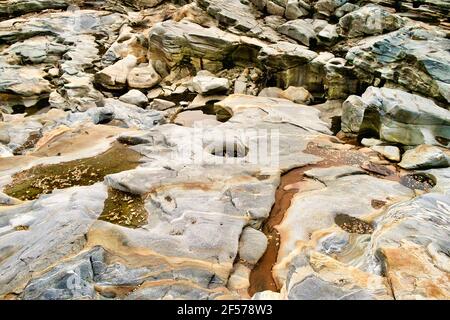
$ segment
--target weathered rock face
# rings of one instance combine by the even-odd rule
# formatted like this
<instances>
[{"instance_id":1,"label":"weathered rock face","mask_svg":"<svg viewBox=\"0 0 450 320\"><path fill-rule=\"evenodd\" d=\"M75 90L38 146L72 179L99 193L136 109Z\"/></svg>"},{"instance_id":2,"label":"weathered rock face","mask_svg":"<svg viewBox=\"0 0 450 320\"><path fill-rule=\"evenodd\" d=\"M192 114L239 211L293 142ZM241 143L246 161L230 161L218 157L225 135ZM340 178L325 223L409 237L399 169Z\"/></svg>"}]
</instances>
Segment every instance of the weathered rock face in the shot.
<instances>
[{"instance_id":1,"label":"weathered rock face","mask_svg":"<svg viewBox=\"0 0 450 320\"><path fill-rule=\"evenodd\" d=\"M349 38L367 35L375 35L394 31L400 28L404 25L403 19L395 14L391 14L382 7L374 5L367 5L359 9L345 15L339 20L340 34Z\"/></svg>"},{"instance_id":2,"label":"weathered rock face","mask_svg":"<svg viewBox=\"0 0 450 320\"><path fill-rule=\"evenodd\" d=\"M371 0L370 2L378 4L392 8L396 8L397 12L398 10L402 16L416 20L434 24L439 24L443 27L448 29L448 22L446 19L450 5L449 3L443 0L425 0L421 1L419 5L412 0L407 0L399 2L394 1L390 0Z\"/></svg>"},{"instance_id":3,"label":"weathered rock face","mask_svg":"<svg viewBox=\"0 0 450 320\"><path fill-rule=\"evenodd\" d=\"M198 164L185 156L188 138L196 133L196 129L170 125L162 126L155 130L144 132L141 136L122 134L120 141L137 141L136 149L145 156L139 168L107 176L103 184L96 184L86 188L101 188L104 197L94 203L100 207L94 219L100 215L106 195L107 186L125 194L146 195L143 205L146 212L152 212L144 223L142 228L134 229L103 221L94 222L87 233L87 243L80 243L86 250L79 254L71 252L72 259L56 266L27 284L29 278L17 277L19 283L14 282L3 288L2 295L23 288L23 298L40 299L111 297L115 295L113 287L142 285L128 298L164 298L167 291L160 286L165 283L169 286L199 287L188 294L176 291L172 292L172 297L189 298L221 297L232 294L226 288L227 280L233 268L233 262L237 254L250 263L255 263L264 252L266 236L255 230L268 215L273 201L273 195L279 179L279 169L270 163L257 166L252 160L257 152L251 145L254 130L266 130L276 127L280 129L279 136L280 151L279 158L282 168L290 168L296 163L307 163L316 161L316 157L302 152L307 145L290 146L291 136L315 137L319 131L328 133L326 126L318 117L316 109L295 104L287 100L237 95L224 100L217 106L233 115L232 120L208 131L204 136L205 141L192 140L194 155L203 157L203 161ZM222 151L229 138L223 132L236 132L249 126L253 131L244 131L239 143L245 147L235 155L231 154L230 165L223 170L213 164L227 156ZM38 209L41 201L59 201L74 208L72 202L59 199L58 194L70 197L70 188L29 203ZM29 230L15 231L13 224L10 228L18 237L27 232L40 232L31 225ZM104 261L110 261L120 257L128 262L124 265L109 265ZM25 220L18 207L8 208L13 216ZM111 256L102 258L97 247L105 249ZM108 99L106 106L98 109L112 108L117 102ZM41 243L43 249L48 249L51 255L53 249ZM81 284L76 288L70 287L72 281ZM203 199L201 209L199 213L199 199ZM146 278L151 269L153 277ZM41 270L49 267L50 260ZM85 113L91 113L96 109L90 109ZM260 248L255 252L256 242ZM92 198L95 193L87 192Z\"/></svg>"},{"instance_id":4,"label":"weathered rock face","mask_svg":"<svg viewBox=\"0 0 450 320\"><path fill-rule=\"evenodd\" d=\"M202 95L207 95L225 93L229 90L230 84L228 79L215 77L207 71L201 71L192 79L193 85L193 89L198 93Z\"/></svg>"},{"instance_id":5,"label":"weathered rock face","mask_svg":"<svg viewBox=\"0 0 450 320\"><path fill-rule=\"evenodd\" d=\"M405 27L395 32L361 41L359 45L350 49L346 57L359 71L361 77L371 83L375 81L385 81L392 86L403 88L440 101L446 105L450 102L450 81L448 77L450 56L449 52L450 40L445 38L444 34L436 31L429 31L421 28Z\"/></svg>"},{"instance_id":6,"label":"weathered rock face","mask_svg":"<svg viewBox=\"0 0 450 320\"><path fill-rule=\"evenodd\" d=\"M156 25L152 29L149 34L150 52L152 59L156 60L161 59L170 67L175 66L185 59L190 59L193 64L199 66L203 64L204 68L211 71L217 71L223 68L222 62L236 49L239 43L239 37L224 32L217 28L204 28L196 24L185 21L177 22L171 21L167 21Z\"/></svg>"},{"instance_id":7,"label":"weathered rock face","mask_svg":"<svg viewBox=\"0 0 450 320\"><path fill-rule=\"evenodd\" d=\"M202 8L204 8L206 12L215 18L219 24L231 26L233 30L254 35L259 35L264 31L256 19L250 7L238 0L196 0L197 4Z\"/></svg>"},{"instance_id":8,"label":"weathered rock face","mask_svg":"<svg viewBox=\"0 0 450 320\"><path fill-rule=\"evenodd\" d=\"M447 146L450 138L450 112L438 106L431 100L396 89L380 88L371 87L366 90L362 97L352 96L347 99L343 106L342 127L343 131L357 133L361 135L378 136L385 141L408 145L433 144Z\"/></svg>"},{"instance_id":9,"label":"weathered rock face","mask_svg":"<svg viewBox=\"0 0 450 320\"><path fill-rule=\"evenodd\" d=\"M93 86L92 75L86 71L93 66L98 57L99 43L107 43L124 20L120 14L87 10L56 13L46 13L33 17L28 20L16 19L0 22L0 42L12 44L6 51L9 56L6 60L0 59L0 66L4 71L0 76L0 94L8 107L21 106L30 107L46 99L55 107L64 109L85 110L100 103L103 97ZM54 73L60 80L52 84L48 80L50 66L56 63L60 64ZM95 40L97 35L102 41ZM18 60L25 66L19 66ZM3 111L11 112L11 108Z\"/></svg>"},{"instance_id":10,"label":"weathered rock face","mask_svg":"<svg viewBox=\"0 0 450 320\"><path fill-rule=\"evenodd\" d=\"M396 299L415 299L426 298L443 299L448 297L450 288L448 284L448 267L449 257L444 253L448 244L449 231L447 227L449 218L449 197L436 194L429 194L392 207L381 219L378 223L380 227L375 230L371 244L372 252L379 252L378 256L389 280L392 285L393 292ZM421 274L415 276L414 284L408 279L413 274ZM426 272L417 273L418 270L426 270ZM395 220L395 224L391 223Z\"/></svg>"},{"instance_id":11,"label":"weathered rock face","mask_svg":"<svg viewBox=\"0 0 450 320\"><path fill-rule=\"evenodd\" d=\"M286 23L279 27L278 30L281 33L286 35L302 44L306 46L314 46L317 42L316 35L314 31L313 26L305 20L294 20Z\"/></svg>"},{"instance_id":12,"label":"weathered rock face","mask_svg":"<svg viewBox=\"0 0 450 320\"><path fill-rule=\"evenodd\" d=\"M378 210L372 206L372 200L378 200L386 203L404 198L412 197L412 191L396 182L388 182L384 180L371 177L359 172L345 172L338 167L331 169L317 169L305 172L306 176L318 179L323 183L312 190L298 193L294 198L282 222L277 228L283 238L278 256L279 265L275 266L276 274L282 284L285 278L284 260L289 259L289 255L302 243L306 243L313 232L331 227L335 223L337 215L359 218L373 215ZM335 202L341 202L340 206L336 208Z\"/></svg>"},{"instance_id":13,"label":"weathered rock face","mask_svg":"<svg viewBox=\"0 0 450 320\"><path fill-rule=\"evenodd\" d=\"M60 9L68 7L70 5L70 1L64 0L57 0L53 1L45 0L2 0L0 3L0 15L13 15L37 11L47 9Z\"/></svg>"},{"instance_id":14,"label":"weathered rock face","mask_svg":"<svg viewBox=\"0 0 450 320\"><path fill-rule=\"evenodd\" d=\"M199 0L193 1L127 0L90 1L0 0L0 299L373 299L450 299L449 240L450 148L449 77L448 5L443 1L412 1L280 0Z\"/></svg>"},{"instance_id":15,"label":"weathered rock face","mask_svg":"<svg viewBox=\"0 0 450 320\"><path fill-rule=\"evenodd\" d=\"M257 40L228 33L214 27L206 28L190 22L182 20L181 22L168 21L155 25L149 33L150 58L156 61L162 61L170 68L186 65L199 71L206 70L215 73L227 64L248 66L250 64L255 64L271 73L274 81L282 87L287 87L291 85L305 86L307 90L318 89L323 90L324 62L312 60L318 55L304 46L282 41L274 44L270 44ZM320 74L312 76L306 76L312 72Z\"/></svg>"},{"instance_id":16,"label":"weathered rock face","mask_svg":"<svg viewBox=\"0 0 450 320\"><path fill-rule=\"evenodd\" d=\"M311 226L322 230L311 233L302 240L295 243L295 249L286 251L274 269L276 278L282 283L281 296L290 299L446 299L448 295L448 257L444 253L448 244L448 197L441 194L435 192L393 205L374 220L373 227L369 227L368 221L372 221L377 215L362 213L364 218L356 224L357 220L346 217L343 224L338 214L334 221L341 229L334 226L328 229L320 229L319 224L327 222L322 219L317 220ZM321 173L319 168L314 174L308 172L308 176L319 177L325 185L311 191L299 192L298 197L305 196L305 200L309 198L306 194L318 196L340 180L352 178L351 176L336 178L333 171L328 170L326 175ZM296 214L302 221L307 221L308 210L300 211L298 207L289 214ZM282 238L296 237L298 233L282 229ZM411 193L406 192L403 196L412 197ZM306 186L308 181L303 181L301 186ZM427 270L423 274L420 270ZM341 175L345 170L340 170Z\"/></svg>"}]
</instances>

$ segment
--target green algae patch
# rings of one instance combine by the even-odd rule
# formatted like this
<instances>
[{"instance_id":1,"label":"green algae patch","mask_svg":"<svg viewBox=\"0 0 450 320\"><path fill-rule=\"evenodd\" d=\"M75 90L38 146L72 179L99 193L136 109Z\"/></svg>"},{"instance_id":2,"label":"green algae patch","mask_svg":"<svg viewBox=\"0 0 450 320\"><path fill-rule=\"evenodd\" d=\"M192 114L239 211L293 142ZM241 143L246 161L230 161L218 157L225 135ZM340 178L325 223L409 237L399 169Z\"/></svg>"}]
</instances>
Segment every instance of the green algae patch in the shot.
<instances>
[{"instance_id":1,"label":"green algae patch","mask_svg":"<svg viewBox=\"0 0 450 320\"><path fill-rule=\"evenodd\" d=\"M126 227L135 228L140 227L147 224L147 220L148 214L144 206L144 199L140 196L110 188L108 191L108 196L105 202L103 212L98 219Z\"/></svg>"},{"instance_id":2,"label":"green algae patch","mask_svg":"<svg viewBox=\"0 0 450 320\"><path fill-rule=\"evenodd\" d=\"M141 157L139 153L130 149L126 145L115 142L109 150L99 155L92 157L54 164L44 165L39 165L18 173L13 176L13 182L5 187L3 192L10 196L24 201L37 199L41 194L49 194L55 189L63 189L75 186L87 186L102 181L106 175L112 174L136 168Z\"/></svg>"}]
</instances>

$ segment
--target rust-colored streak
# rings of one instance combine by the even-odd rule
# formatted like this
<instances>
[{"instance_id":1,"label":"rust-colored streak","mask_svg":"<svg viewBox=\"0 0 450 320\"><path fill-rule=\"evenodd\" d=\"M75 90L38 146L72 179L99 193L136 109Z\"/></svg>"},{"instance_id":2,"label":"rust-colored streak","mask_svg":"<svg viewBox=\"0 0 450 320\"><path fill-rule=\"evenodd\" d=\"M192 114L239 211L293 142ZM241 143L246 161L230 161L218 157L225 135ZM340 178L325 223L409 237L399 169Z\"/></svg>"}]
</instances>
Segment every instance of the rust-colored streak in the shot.
<instances>
[{"instance_id":1,"label":"rust-colored streak","mask_svg":"<svg viewBox=\"0 0 450 320\"><path fill-rule=\"evenodd\" d=\"M297 190L293 189L287 190L289 191L284 190L285 186L300 181L303 176L304 168L298 168L290 171L283 175L279 186L276 191L275 198L275 203L268 218L263 226L262 230L268 239L268 243L267 250L253 269L250 275L250 286L248 290L249 295L251 296L257 292L268 290L275 291L280 291L274 280L272 274L272 269L277 260L279 243L280 243L280 236L275 228L283 219L285 213L290 206L291 201Z\"/></svg>"},{"instance_id":2,"label":"rust-colored streak","mask_svg":"<svg viewBox=\"0 0 450 320\"><path fill-rule=\"evenodd\" d=\"M339 150L320 147L314 143L310 143L305 151L307 153L319 156L324 160L317 163L294 169L284 174L281 178L280 184L276 191L275 198L275 203L268 218L261 229L268 239L268 245L265 253L252 270L250 276L250 284L248 292L251 297L258 292L269 290L278 292L281 288L278 287L272 275L272 269L277 261L278 253L281 238L276 228L282 221L286 212L290 206L294 195L300 190L291 188L285 190L286 186L300 182L304 179L304 172L314 168L324 168L336 166L347 165L361 166L369 160L367 156L358 152L357 148L346 150ZM392 172L392 176L382 177L386 179L392 179L397 178L396 173ZM366 170L369 175L372 172Z\"/></svg>"}]
</instances>

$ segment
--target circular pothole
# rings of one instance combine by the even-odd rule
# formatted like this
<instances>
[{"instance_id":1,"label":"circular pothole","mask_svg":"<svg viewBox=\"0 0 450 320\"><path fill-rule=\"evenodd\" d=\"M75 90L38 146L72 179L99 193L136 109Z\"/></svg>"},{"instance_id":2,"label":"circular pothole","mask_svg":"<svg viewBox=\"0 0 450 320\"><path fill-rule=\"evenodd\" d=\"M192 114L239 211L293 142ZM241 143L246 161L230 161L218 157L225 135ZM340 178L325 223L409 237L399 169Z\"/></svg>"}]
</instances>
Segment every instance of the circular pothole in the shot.
<instances>
[{"instance_id":1,"label":"circular pothole","mask_svg":"<svg viewBox=\"0 0 450 320\"><path fill-rule=\"evenodd\" d=\"M349 233L364 234L369 234L373 233L373 225L357 218L349 216L350 215L344 214L337 214L335 217L335 222L340 228Z\"/></svg>"},{"instance_id":2,"label":"circular pothole","mask_svg":"<svg viewBox=\"0 0 450 320\"><path fill-rule=\"evenodd\" d=\"M405 186L412 189L416 189L423 190L427 191L433 188L436 184L436 179L433 175L425 173L413 173L401 177L400 179L400 183Z\"/></svg>"},{"instance_id":3,"label":"circular pothole","mask_svg":"<svg viewBox=\"0 0 450 320\"><path fill-rule=\"evenodd\" d=\"M247 156L249 149L243 144L237 140L233 140L229 141L225 141L217 142L207 145L206 149L209 153L215 156L221 157L234 158L243 158Z\"/></svg>"}]
</instances>

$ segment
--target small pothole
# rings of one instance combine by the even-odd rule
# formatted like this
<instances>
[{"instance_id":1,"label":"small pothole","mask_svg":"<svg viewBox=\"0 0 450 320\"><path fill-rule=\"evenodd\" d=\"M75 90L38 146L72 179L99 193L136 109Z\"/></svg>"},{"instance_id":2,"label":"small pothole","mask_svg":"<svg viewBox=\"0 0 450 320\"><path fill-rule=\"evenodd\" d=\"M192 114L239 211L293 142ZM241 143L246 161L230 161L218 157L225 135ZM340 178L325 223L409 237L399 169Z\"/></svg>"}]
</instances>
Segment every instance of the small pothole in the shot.
<instances>
[{"instance_id":1,"label":"small pothole","mask_svg":"<svg viewBox=\"0 0 450 320\"><path fill-rule=\"evenodd\" d=\"M236 142L232 143L228 143L224 142L224 143L213 145L210 150L210 153L215 156L233 158L242 158L246 156L247 156L248 152L249 151L247 147L243 145Z\"/></svg>"},{"instance_id":2,"label":"small pothole","mask_svg":"<svg viewBox=\"0 0 450 320\"><path fill-rule=\"evenodd\" d=\"M349 233L364 234L369 234L373 233L373 227L371 224L357 218L349 216L350 215L344 214L337 214L335 217L335 222L340 228Z\"/></svg>"},{"instance_id":3,"label":"small pothole","mask_svg":"<svg viewBox=\"0 0 450 320\"><path fill-rule=\"evenodd\" d=\"M405 186L412 189L415 189L427 191L431 190L436 184L436 179L433 175L425 173L412 173L414 174L409 174L401 177L400 179L400 183Z\"/></svg>"}]
</instances>

